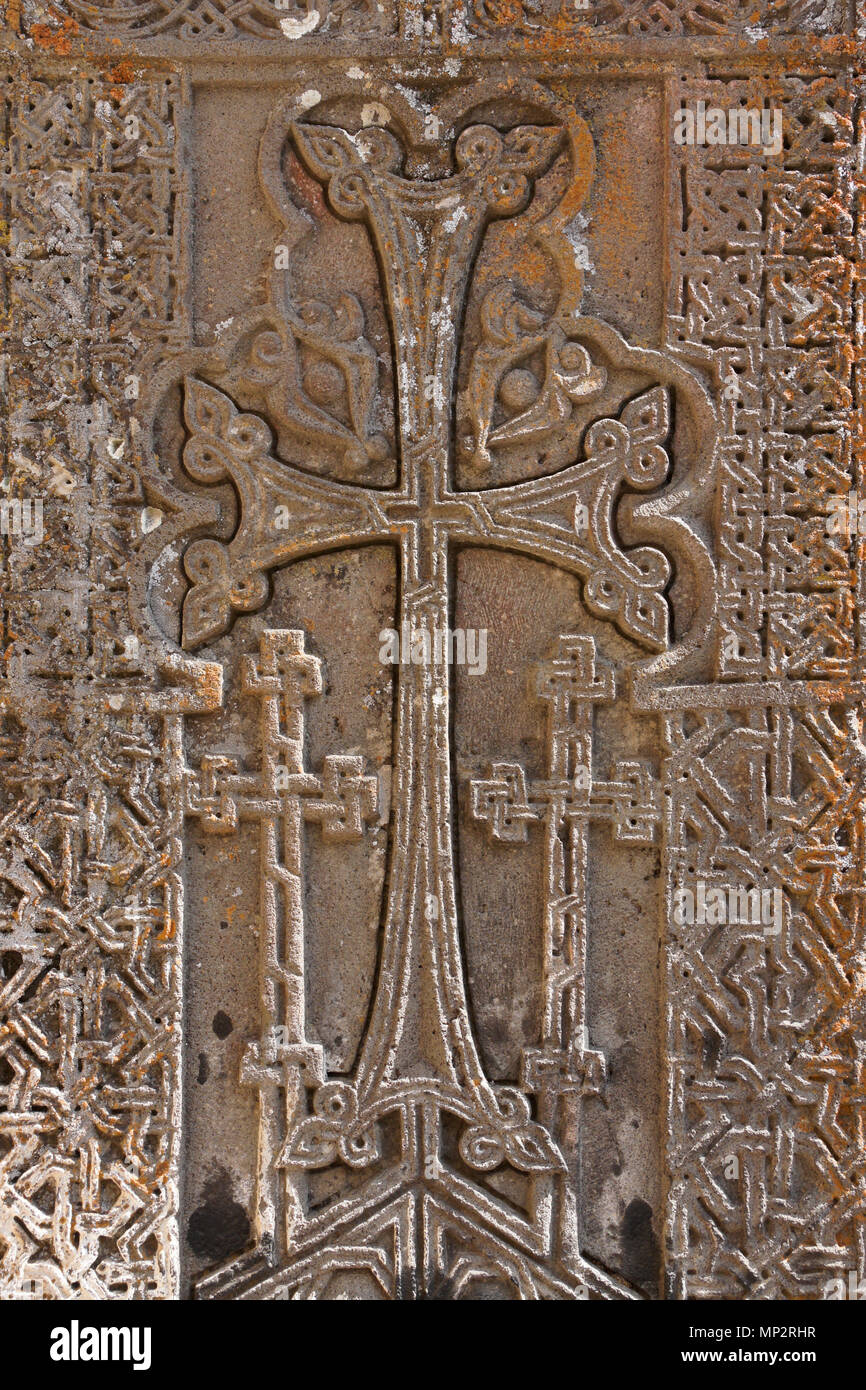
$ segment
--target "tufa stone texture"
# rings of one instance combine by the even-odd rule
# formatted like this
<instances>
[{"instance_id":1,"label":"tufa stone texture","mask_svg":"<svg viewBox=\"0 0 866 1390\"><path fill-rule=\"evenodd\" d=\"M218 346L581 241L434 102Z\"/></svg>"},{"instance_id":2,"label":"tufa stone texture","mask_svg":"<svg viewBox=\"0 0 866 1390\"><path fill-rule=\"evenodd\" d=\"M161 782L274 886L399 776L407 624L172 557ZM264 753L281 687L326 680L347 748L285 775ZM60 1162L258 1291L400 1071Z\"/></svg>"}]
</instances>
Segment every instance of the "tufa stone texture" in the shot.
<instances>
[{"instance_id":1,"label":"tufa stone texture","mask_svg":"<svg viewBox=\"0 0 866 1390\"><path fill-rule=\"evenodd\" d=\"M6 3L0 241L3 331L0 811L0 1296L9 1299L803 1299L864 1276L863 488L864 12L845 0L621 0L285 5L272 0Z\"/></svg>"}]
</instances>

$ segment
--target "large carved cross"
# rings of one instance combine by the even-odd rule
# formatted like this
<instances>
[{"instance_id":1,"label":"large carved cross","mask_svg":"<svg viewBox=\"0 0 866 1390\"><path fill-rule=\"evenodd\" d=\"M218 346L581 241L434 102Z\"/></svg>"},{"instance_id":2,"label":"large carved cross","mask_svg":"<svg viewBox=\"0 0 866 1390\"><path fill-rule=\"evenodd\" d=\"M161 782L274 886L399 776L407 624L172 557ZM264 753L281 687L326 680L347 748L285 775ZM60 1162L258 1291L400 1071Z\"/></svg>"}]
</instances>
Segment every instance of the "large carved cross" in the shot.
<instances>
[{"instance_id":1,"label":"large carved cross","mask_svg":"<svg viewBox=\"0 0 866 1390\"><path fill-rule=\"evenodd\" d=\"M400 553L400 630L444 632L450 619L449 555L454 545L486 545L518 551L582 576L586 604L654 652L666 647L669 615L664 590L671 570L662 552L648 547L620 550L612 517L623 484L642 491L661 485L670 469L664 444L670 430L668 392L658 385L588 430L581 461L549 477L505 487L459 492L450 485L452 400L459 323L475 256L487 221L520 212L531 198L532 180L551 166L563 144L560 126L469 127L456 140L456 173L437 180L412 180L399 172L403 152L394 136L379 127L352 134L336 126L293 125L293 145L306 167L325 187L337 216L366 221L382 263L396 362L401 482L392 490L343 484L307 474L273 456L271 432L258 416L240 413L227 395L195 377L186 378L184 466L201 483L233 479L240 498L240 521L231 543L198 539L186 551L185 568L192 583L183 610L183 644L194 647L226 630L234 612L259 608L268 600L268 571L310 554L367 543L395 541ZM506 1161L519 1171L552 1178L567 1166L549 1127L533 1118L525 1090L489 1083L468 1020L452 847L447 644L430 642L430 663L398 666L391 853L377 988L357 1070L350 1084L332 1083L315 1115L291 1125L279 1161L288 1170L329 1162L336 1140L359 1167L377 1161L376 1123L395 1108L404 1112L406 1187L438 1172L440 1112L449 1111L461 1121L460 1153L469 1167L484 1172ZM557 369L558 400L576 402L597 394L603 375L581 348ZM553 1223L572 1227L555 1259L575 1278L585 1277L571 1214ZM546 1197L536 1212L551 1231L551 1209ZM596 1271L595 1287L613 1290L615 1283Z\"/></svg>"}]
</instances>

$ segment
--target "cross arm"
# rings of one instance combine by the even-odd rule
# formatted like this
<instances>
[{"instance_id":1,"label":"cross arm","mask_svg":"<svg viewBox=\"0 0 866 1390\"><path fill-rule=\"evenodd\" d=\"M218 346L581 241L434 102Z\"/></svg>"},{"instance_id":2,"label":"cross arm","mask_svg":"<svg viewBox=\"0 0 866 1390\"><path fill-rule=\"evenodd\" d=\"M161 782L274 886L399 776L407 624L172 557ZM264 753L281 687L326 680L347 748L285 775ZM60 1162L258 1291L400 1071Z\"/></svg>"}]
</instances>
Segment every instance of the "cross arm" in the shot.
<instances>
[{"instance_id":1,"label":"cross arm","mask_svg":"<svg viewBox=\"0 0 866 1390\"><path fill-rule=\"evenodd\" d=\"M594 781L592 789L591 815L611 820L613 827L614 838L620 842L636 845L652 845L656 838L656 828L661 822L661 799L659 785L649 764L640 760L621 760L615 764L613 778L609 781Z\"/></svg>"},{"instance_id":2,"label":"cross arm","mask_svg":"<svg viewBox=\"0 0 866 1390\"><path fill-rule=\"evenodd\" d=\"M189 433L183 456L185 469L196 481L209 485L232 481L238 493L241 519L233 539L227 543L211 538L195 540L185 552L184 567L191 584L183 604L182 636L184 648L195 648L227 631L235 613L257 611L269 599L269 570L297 559L349 545L365 544L389 538L393 532L375 491L312 476L275 458L272 431L256 414L240 412L226 393L191 375L185 379L184 412Z\"/></svg>"},{"instance_id":3,"label":"cross arm","mask_svg":"<svg viewBox=\"0 0 866 1390\"><path fill-rule=\"evenodd\" d=\"M364 775L364 757L357 755L328 755L324 758L322 779L306 774L301 774L306 780L302 786L298 780L297 792L304 795L304 815L306 820L320 822L323 838L331 843L362 838L365 823L375 820L378 814L378 779L373 775ZM289 779L288 792L294 791L293 779Z\"/></svg>"},{"instance_id":4,"label":"cross arm","mask_svg":"<svg viewBox=\"0 0 866 1390\"><path fill-rule=\"evenodd\" d=\"M671 428L667 389L657 386L624 405L617 419L600 419L587 432L584 460L558 473L511 486L459 494L471 506L477 519L473 541L518 551L582 576L586 606L596 615L613 620L623 632L653 650L662 651L668 644L670 616L665 591L671 576L671 564L663 552L647 545L624 550L618 542L613 514L624 486L641 492L661 486L670 471L670 460L664 444Z\"/></svg>"}]
</instances>

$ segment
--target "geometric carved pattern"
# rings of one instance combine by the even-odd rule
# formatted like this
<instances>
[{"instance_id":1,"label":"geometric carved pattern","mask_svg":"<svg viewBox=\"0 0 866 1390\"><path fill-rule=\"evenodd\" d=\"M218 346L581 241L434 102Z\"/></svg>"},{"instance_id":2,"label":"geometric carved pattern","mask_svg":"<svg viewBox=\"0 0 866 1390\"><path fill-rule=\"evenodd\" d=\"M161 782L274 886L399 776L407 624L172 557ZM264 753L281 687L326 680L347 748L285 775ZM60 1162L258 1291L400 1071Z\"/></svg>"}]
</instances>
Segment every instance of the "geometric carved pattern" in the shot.
<instances>
[{"instance_id":1,"label":"geometric carved pattern","mask_svg":"<svg viewBox=\"0 0 866 1390\"><path fill-rule=\"evenodd\" d=\"M862 670L857 535L827 534L828 498L844 496L862 480L862 431L850 428L855 398L862 401L862 362L852 350L850 323L863 309L857 266L858 208L854 175L856 111L851 83L827 77L785 81L781 103L785 139L781 152L673 146L674 246L669 342L691 362L702 361L714 376L722 428L718 672L731 686L712 709L667 719L672 759L667 888L734 881L778 890L784 904L779 932L747 926L671 925L669 975L672 1291L676 1297L753 1298L821 1297L828 1280L864 1269L862 998L856 963L863 946L862 761L858 754L861 709L849 684ZM672 106L702 98L722 107L765 103L762 82L673 83ZM826 681L840 703L831 710L810 698L808 680ZM759 682L782 677L777 696Z\"/></svg>"},{"instance_id":2,"label":"geometric carved pattern","mask_svg":"<svg viewBox=\"0 0 866 1390\"><path fill-rule=\"evenodd\" d=\"M0 861L0 1287L11 1296L116 1298L168 1297L177 1291L176 1235L181 911L179 806L158 711L211 707L207 695L130 693L148 682L128 619L124 562L137 543L143 495L136 468L139 447L127 377L179 332L176 130L177 79L131 85L19 82L6 86L8 144L3 179L6 401L3 482L12 497L43 496L47 544L29 546L4 537L2 579L4 677L0 758L3 794Z\"/></svg>"},{"instance_id":3,"label":"geometric carved pattern","mask_svg":"<svg viewBox=\"0 0 866 1390\"><path fill-rule=\"evenodd\" d=\"M215 669L189 663L177 673L194 682L191 691L114 695L119 718L78 749L76 760L49 750L37 732L51 705L8 719L3 784L23 792L4 813L0 877L10 905L0 926L3 1027L0 1036L0 1226L2 1287L13 1297L38 1287L41 1298L169 1298L176 1290L173 1224L177 1200L181 987L178 950L183 914L183 887L178 868L182 845L182 802L175 748L185 712L213 709ZM42 784L56 789L39 804L33 799Z\"/></svg>"},{"instance_id":4,"label":"geometric carved pattern","mask_svg":"<svg viewBox=\"0 0 866 1390\"><path fill-rule=\"evenodd\" d=\"M466 17L473 32L511 32L529 38L546 39L558 34L601 34L654 36L685 35L701 36L746 33L788 34L834 32L845 25L845 8L841 3L818 4L818 0L756 0L659 0L649 4L644 0L587 0L579 5L543 8L532 0L474 0Z\"/></svg>"},{"instance_id":5,"label":"geometric carved pattern","mask_svg":"<svg viewBox=\"0 0 866 1390\"><path fill-rule=\"evenodd\" d=\"M676 269L670 284L669 342L691 363L701 363L714 375L722 434L719 673L723 678L810 677L843 680L854 674L854 537L827 535L827 497L846 495L854 487L852 431L847 428L853 406L850 322L856 292L853 187L854 142L852 95L843 82L824 78L786 82L782 106L784 147L780 153L727 146L672 145L673 259ZM766 97L761 81L678 83L670 89L673 108L698 100L726 109L741 104L762 107Z\"/></svg>"},{"instance_id":6,"label":"geometric carved pattern","mask_svg":"<svg viewBox=\"0 0 866 1390\"><path fill-rule=\"evenodd\" d=\"M779 890L783 904L780 930L737 924L672 926L668 961L670 1080L672 1292L677 1298L818 1298L830 1278L863 1277L866 1182L863 1161L863 997L858 977L864 944L862 803L863 766L851 723L824 709L764 708L738 710L732 707L701 712L697 728L687 731L681 714L666 719L673 793L669 813L669 888L731 880Z\"/></svg>"},{"instance_id":7,"label":"geometric carved pattern","mask_svg":"<svg viewBox=\"0 0 866 1390\"><path fill-rule=\"evenodd\" d=\"M598 34L655 36L682 35L706 36L755 32L779 34L830 33L843 28L846 16L842 0L709 0L586 0L578 6L544 6L525 0L473 0L465 9L455 4L451 18L453 36L458 42L466 34L513 34L543 40L560 35ZM123 35L137 39L172 35L182 40L305 39L371 35L394 32L397 18L390 7L349 0L327 0L313 9L267 0L241 0L241 4L215 0L155 0L144 6L107 4L104 0L65 0L55 11L73 17L83 28L111 38ZM427 37L439 32L437 6L425 7Z\"/></svg>"},{"instance_id":8,"label":"geometric carved pattern","mask_svg":"<svg viewBox=\"0 0 866 1390\"><path fill-rule=\"evenodd\" d=\"M315 8L269 0L187 0L154 0L144 5L107 3L103 0L67 0L58 12L67 14L83 28L112 39L122 36L136 40L167 36L189 41L245 39L270 40L277 43L313 36L327 38L338 36L358 39L393 32L397 20L390 4L372 3L368 0L321 0Z\"/></svg>"}]
</instances>

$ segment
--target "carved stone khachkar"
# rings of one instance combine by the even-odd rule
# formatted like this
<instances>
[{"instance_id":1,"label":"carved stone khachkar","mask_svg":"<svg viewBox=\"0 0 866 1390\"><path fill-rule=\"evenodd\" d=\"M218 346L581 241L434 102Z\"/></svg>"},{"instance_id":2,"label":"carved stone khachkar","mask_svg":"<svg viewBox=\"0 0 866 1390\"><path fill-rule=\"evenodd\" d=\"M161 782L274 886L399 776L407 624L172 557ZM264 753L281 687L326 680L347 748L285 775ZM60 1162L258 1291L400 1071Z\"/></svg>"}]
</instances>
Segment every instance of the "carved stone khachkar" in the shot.
<instances>
[{"instance_id":1,"label":"carved stone khachkar","mask_svg":"<svg viewBox=\"0 0 866 1390\"><path fill-rule=\"evenodd\" d=\"M864 1279L862 553L857 518L863 456L863 24L850 5L617 0L298 5L63 0L42 14L8 4L2 225L4 344L0 911L0 1295L6 1298L465 1299L815 1298L839 1280ZM779 140L675 139L679 115L701 110L779 113Z\"/></svg>"}]
</instances>

